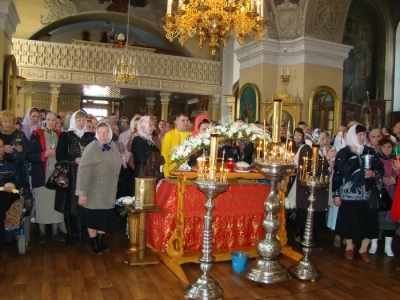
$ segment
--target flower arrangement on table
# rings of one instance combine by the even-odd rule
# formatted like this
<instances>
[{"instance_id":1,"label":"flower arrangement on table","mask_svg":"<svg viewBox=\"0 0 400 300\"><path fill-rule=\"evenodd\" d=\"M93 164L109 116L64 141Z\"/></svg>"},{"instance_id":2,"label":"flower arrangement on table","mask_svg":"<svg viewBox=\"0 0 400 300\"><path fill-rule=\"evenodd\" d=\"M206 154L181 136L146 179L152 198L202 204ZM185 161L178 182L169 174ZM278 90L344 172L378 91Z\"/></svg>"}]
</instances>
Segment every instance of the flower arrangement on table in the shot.
<instances>
[{"instance_id":1,"label":"flower arrangement on table","mask_svg":"<svg viewBox=\"0 0 400 300\"><path fill-rule=\"evenodd\" d=\"M117 210L120 216L123 217L131 215L137 215L140 213L131 211L125 206L130 205L135 206L135 197L126 196L118 199L115 204L118 206Z\"/></svg>"},{"instance_id":2,"label":"flower arrangement on table","mask_svg":"<svg viewBox=\"0 0 400 300\"><path fill-rule=\"evenodd\" d=\"M228 123L223 125L218 125L214 127L209 127L206 132L193 136L188 137L183 143L171 149L172 161L177 163L177 169L188 160L191 155L202 149L209 149L210 145L211 134L219 134L219 142L222 142L226 140L242 140L246 142L256 142L257 139L269 142L271 141L270 135L261 128L253 124Z\"/></svg>"}]
</instances>

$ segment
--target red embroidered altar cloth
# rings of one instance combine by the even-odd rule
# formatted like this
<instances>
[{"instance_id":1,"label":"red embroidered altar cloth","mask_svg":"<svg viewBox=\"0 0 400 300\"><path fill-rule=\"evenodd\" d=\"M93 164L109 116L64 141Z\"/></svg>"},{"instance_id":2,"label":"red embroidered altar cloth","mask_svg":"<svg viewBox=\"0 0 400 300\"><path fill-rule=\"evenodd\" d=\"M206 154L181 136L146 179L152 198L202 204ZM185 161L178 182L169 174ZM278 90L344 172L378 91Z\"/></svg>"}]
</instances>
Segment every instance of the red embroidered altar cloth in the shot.
<instances>
[{"instance_id":1,"label":"red embroidered altar cloth","mask_svg":"<svg viewBox=\"0 0 400 300\"><path fill-rule=\"evenodd\" d=\"M265 216L263 205L271 186L248 181L244 183L241 182L230 185L227 191L219 195L215 200L215 208L212 213L213 219L213 249L219 249L254 245L266 234L260 223ZM178 190L177 181L164 180L161 184L156 195L156 205L162 208L163 212L149 214L147 226L147 243L156 249L165 252L169 240L176 225ZM184 251L193 251L202 249L202 243L206 196L196 188L195 183L187 182L185 187L183 208L184 214Z\"/></svg>"}]
</instances>

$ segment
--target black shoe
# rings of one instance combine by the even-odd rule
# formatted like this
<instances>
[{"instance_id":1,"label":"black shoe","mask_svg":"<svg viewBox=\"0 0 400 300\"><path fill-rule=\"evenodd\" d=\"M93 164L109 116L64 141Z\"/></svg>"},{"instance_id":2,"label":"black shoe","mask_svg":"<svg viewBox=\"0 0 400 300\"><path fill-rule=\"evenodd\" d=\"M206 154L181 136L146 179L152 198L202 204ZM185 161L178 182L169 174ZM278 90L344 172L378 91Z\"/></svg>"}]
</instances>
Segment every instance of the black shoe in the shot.
<instances>
[{"instance_id":1,"label":"black shoe","mask_svg":"<svg viewBox=\"0 0 400 300\"><path fill-rule=\"evenodd\" d=\"M93 252L97 254L103 254L103 251L101 250L97 241L97 237L93 237L95 238L90 238L90 241Z\"/></svg>"},{"instance_id":2,"label":"black shoe","mask_svg":"<svg viewBox=\"0 0 400 300\"><path fill-rule=\"evenodd\" d=\"M101 251L105 252L110 250L109 247L104 244L104 234L97 234L97 239L98 245Z\"/></svg>"}]
</instances>

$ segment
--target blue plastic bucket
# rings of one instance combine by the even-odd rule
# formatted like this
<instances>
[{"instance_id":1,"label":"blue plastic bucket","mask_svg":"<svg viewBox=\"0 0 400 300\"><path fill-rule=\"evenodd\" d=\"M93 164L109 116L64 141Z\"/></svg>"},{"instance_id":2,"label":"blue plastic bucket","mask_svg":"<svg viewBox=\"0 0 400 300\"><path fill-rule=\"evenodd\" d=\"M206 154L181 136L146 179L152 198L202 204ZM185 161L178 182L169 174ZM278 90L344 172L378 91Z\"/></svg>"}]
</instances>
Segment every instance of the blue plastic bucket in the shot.
<instances>
[{"instance_id":1,"label":"blue plastic bucket","mask_svg":"<svg viewBox=\"0 0 400 300\"><path fill-rule=\"evenodd\" d=\"M237 251L239 252L233 252L231 253L232 263L232 267L234 272L237 273L242 273L246 270L246 266L249 255L248 253Z\"/></svg>"}]
</instances>

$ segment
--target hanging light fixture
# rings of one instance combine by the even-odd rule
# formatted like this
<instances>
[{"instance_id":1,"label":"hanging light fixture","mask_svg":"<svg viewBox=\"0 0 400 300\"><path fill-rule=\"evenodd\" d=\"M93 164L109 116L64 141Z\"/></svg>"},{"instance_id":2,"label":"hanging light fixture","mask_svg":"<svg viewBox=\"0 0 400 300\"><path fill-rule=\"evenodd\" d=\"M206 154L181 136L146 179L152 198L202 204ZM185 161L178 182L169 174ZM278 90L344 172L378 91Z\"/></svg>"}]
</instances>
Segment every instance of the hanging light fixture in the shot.
<instances>
[{"instance_id":1,"label":"hanging light fixture","mask_svg":"<svg viewBox=\"0 0 400 300\"><path fill-rule=\"evenodd\" d=\"M199 46L202 47L205 41L208 40L212 56L214 57L221 43L225 47L227 39L231 37L236 38L242 47L244 46L246 37L250 37L258 43L266 33L265 25L268 23L264 18L263 0L179 0L177 11L172 11L173 0L168 0L166 16L160 20L161 25L166 32L166 37L172 42L175 38L179 38L180 45L183 45L187 39L196 36L199 40Z\"/></svg>"},{"instance_id":2,"label":"hanging light fixture","mask_svg":"<svg viewBox=\"0 0 400 300\"><path fill-rule=\"evenodd\" d=\"M129 35L130 5L130 1L128 1L128 12L127 33L126 38L125 49L123 53L119 56L115 65L113 69L113 75L115 80L117 84L122 83L126 84L131 83L137 80L136 67L135 69L136 61L129 53Z\"/></svg>"}]
</instances>

